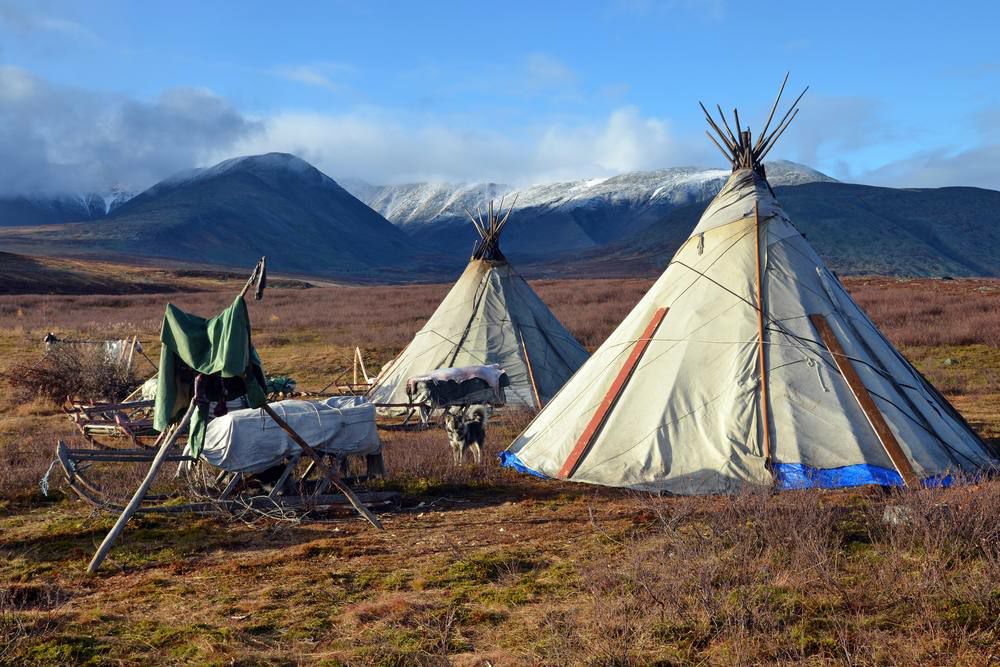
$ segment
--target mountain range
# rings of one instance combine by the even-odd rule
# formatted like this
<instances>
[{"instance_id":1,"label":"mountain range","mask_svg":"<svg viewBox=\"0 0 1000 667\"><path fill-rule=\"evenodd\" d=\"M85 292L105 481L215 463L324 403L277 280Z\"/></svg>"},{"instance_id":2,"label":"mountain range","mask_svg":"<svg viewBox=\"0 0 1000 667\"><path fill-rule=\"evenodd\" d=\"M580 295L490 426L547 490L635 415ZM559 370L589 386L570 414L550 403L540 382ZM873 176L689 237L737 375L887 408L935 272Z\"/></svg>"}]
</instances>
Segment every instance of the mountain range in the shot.
<instances>
[{"instance_id":1,"label":"mountain range","mask_svg":"<svg viewBox=\"0 0 1000 667\"><path fill-rule=\"evenodd\" d=\"M524 257L546 257L562 252L595 249L626 238L657 222L674 209L692 204L702 204L714 197L730 174L729 170L686 168L673 168L653 171L627 173L611 177L543 184L517 189L507 185L492 183L459 184L433 183L375 186L356 180L342 180L344 187L419 242L452 254L467 251L476 240L476 233L469 221L467 211L485 210L491 200L503 199L515 208L503 240L505 251ZM834 182L832 178L802 165L783 161L768 163L769 180L775 185Z\"/></svg>"},{"instance_id":2,"label":"mountain range","mask_svg":"<svg viewBox=\"0 0 1000 667\"><path fill-rule=\"evenodd\" d=\"M529 276L656 274L690 232L704 208L728 177L728 170L677 168L516 188L498 183L374 185L347 178L336 182L305 161L286 153L233 158L212 167L179 173L134 196L20 197L0 199L0 250L42 255L141 258L236 268L250 266L261 255L268 254L273 270L290 274L363 281L447 280L466 262L476 237L465 210L485 209L490 199L516 204L502 242L505 253ZM881 273L905 275L1000 275L1000 192L975 188L895 189L841 183L804 165L777 161L766 164L770 182L791 217L833 268L844 273Z\"/></svg>"}]
</instances>

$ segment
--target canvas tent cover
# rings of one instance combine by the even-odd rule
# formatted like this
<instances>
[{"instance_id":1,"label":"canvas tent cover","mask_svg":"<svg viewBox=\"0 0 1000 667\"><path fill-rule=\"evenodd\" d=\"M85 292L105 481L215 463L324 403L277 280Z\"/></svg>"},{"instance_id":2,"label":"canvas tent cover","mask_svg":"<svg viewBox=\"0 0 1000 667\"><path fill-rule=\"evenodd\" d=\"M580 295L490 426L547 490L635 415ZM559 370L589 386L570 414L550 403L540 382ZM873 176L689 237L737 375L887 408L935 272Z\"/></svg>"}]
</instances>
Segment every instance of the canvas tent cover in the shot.
<instances>
[{"instance_id":1,"label":"canvas tent cover","mask_svg":"<svg viewBox=\"0 0 1000 667\"><path fill-rule=\"evenodd\" d=\"M161 432L184 413L192 398L193 379L187 369L208 376L218 376L224 380L238 378L241 391L245 392L249 404L257 408L266 401L260 360L251 342L251 332L248 312L243 296L238 296L231 305L215 317L207 319L184 312L172 304L168 304L162 325L160 338L162 345L158 374L154 415L154 427ZM200 452L208 419L208 403L198 407L192 417L188 441L195 456ZM220 400L222 396L209 396L213 400Z\"/></svg>"},{"instance_id":2,"label":"canvas tent cover","mask_svg":"<svg viewBox=\"0 0 1000 667\"><path fill-rule=\"evenodd\" d=\"M787 488L848 486L867 483L902 484L901 477L838 366L838 362L809 317L819 313L828 323L919 479L933 484L956 472L975 474L997 463L994 456L941 395L895 349L866 316L787 217L763 177L749 168L735 171L656 283L582 368L502 455L505 464L536 475L607 485L679 493L729 492L748 484ZM771 470L766 464L762 422L756 274L758 229L754 206L759 217L763 304L766 315L764 342L770 413ZM645 344L631 374L621 372L631 356ZM607 407L604 420L594 416Z\"/></svg>"},{"instance_id":3,"label":"canvas tent cover","mask_svg":"<svg viewBox=\"0 0 1000 667\"><path fill-rule=\"evenodd\" d=\"M383 446L376 430L374 406L361 397L333 397L321 402L287 400L273 403L269 405L311 446L320 451L337 456L378 454ZM281 463L288 457L298 456L302 450L275 421L259 409L236 410L214 419L208 424L201 456L209 464L230 472L256 473Z\"/></svg>"},{"instance_id":4,"label":"canvas tent cover","mask_svg":"<svg viewBox=\"0 0 1000 667\"><path fill-rule=\"evenodd\" d=\"M505 261L495 262L476 258L470 262L465 271L428 321L399 356L383 369L368 396L376 404L401 404L407 402L406 380L441 368L496 364L507 373L511 385L505 391L507 404L536 407L535 386L541 403L551 398L586 359L588 353L561 324L522 277Z\"/></svg>"}]
</instances>

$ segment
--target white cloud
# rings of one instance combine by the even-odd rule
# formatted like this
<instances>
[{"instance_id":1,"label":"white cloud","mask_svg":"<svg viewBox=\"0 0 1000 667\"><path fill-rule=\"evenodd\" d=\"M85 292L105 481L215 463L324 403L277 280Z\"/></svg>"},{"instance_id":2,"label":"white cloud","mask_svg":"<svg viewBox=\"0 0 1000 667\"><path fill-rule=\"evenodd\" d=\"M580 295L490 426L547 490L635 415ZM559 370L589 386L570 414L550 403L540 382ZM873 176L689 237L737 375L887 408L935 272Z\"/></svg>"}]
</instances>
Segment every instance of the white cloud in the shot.
<instances>
[{"instance_id":1,"label":"white cloud","mask_svg":"<svg viewBox=\"0 0 1000 667\"><path fill-rule=\"evenodd\" d=\"M814 94L810 90L799 103L800 112L776 145L775 152L792 156L796 161L815 166L826 159L833 159L892 140L895 136L894 125L885 117L881 103L871 98L856 96L826 96ZM772 124L772 130L776 127L787 107L782 105ZM784 104L790 103L796 97L790 97Z\"/></svg>"},{"instance_id":2,"label":"white cloud","mask_svg":"<svg viewBox=\"0 0 1000 667\"><path fill-rule=\"evenodd\" d=\"M145 101L49 83L18 67L0 66L0 182L0 194L100 190L118 182L140 188L204 160L205 156L233 145L237 139L257 128L255 122L244 117L220 97L205 89L183 88L167 90L156 99Z\"/></svg>"},{"instance_id":3,"label":"white cloud","mask_svg":"<svg viewBox=\"0 0 1000 667\"><path fill-rule=\"evenodd\" d=\"M69 37L93 45L103 42L94 31L80 23L59 17L45 15L24 9L14 3L6 1L0 1L0 27L17 34L29 37L32 33L49 32L58 36Z\"/></svg>"},{"instance_id":4,"label":"white cloud","mask_svg":"<svg viewBox=\"0 0 1000 667\"><path fill-rule=\"evenodd\" d=\"M345 86L334 79L334 76L343 74L353 70L349 66L333 63L319 63L321 64L277 66L269 70L270 74L292 81L310 86L323 88L333 92L341 92L345 91Z\"/></svg>"},{"instance_id":5,"label":"white cloud","mask_svg":"<svg viewBox=\"0 0 1000 667\"><path fill-rule=\"evenodd\" d=\"M576 72L553 56L543 53L532 53L525 59L525 80L529 88L540 89L554 87L567 87L572 86L579 80Z\"/></svg>"},{"instance_id":6,"label":"white cloud","mask_svg":"<svg viewBox=\"0 0 1000 667\"><path fill-rule=\"evenodd\" d=\"M356 177L378 184L428 180L464 181L487 180L517 185L612 175L623 172L685 165L716 166L721 160L699 131L677 132L669 119L647 115L635 106L619 106L600 118L547 120L505 131L483 129L478 118L430 115L415 111L359 107L344 113L282 110L259 118L247 115L207 88L174 88L149 101L53 84L17 67L0 66L0 189L0 194L98 190L119 182L137 189L192 166L205 166L233 156L277 151L298 154L335 178ZM842 159L844 174L852 157L893 139L877 102L862 98L817 98L804 109L772 157L789 157L816 166ZM1000 107L975 115L980 141L962 149L928 149L851 179L897 186L975 185L1000 188ZM549 75L566 81L567 77L554 69Z\"/></svg>"},{"instance_id":7,"label":"white cloud","mask_svg":"<svg viewBox=\"0 0 1000 667\"><path fill-rule=\"evenodd\" d=\"M374 110L350 114L282 113L262 120L261 130L246 137L235 146L237 153L292 152L313 163L333 177L356 177L378 184L429 180L440 181L488 180L519 185L544 181L592 177L685 164L715 163L701 142L693 145L674 138L667 120L645 117L635 107L623 107L599 122L540 126L512 134L466 129L445 124L414 124L401 117ZM229 156L221 151L213 157L220 159Z\"/></svg>"},{"instance_id":8,"label":"white cloud","mask_svg":"<svg viewBox=\"0 0 1000 667\"><path fill-rule=\"evenodd\" d=\"M1000 190L1000 145L988 145L967 150L957 151L942 149L923 151L906 158L891 162L862 176L862 182L897 187L920 187L973 186Z\"/></svg>"},{"instance_id":9,"label":"white cloud","mask_svg":"<svg viewBox=\"0 0 1000 667\"><path fill-rule=\"evenodd\" d=\"M920 187L973 186L1000 190L1000 105L992 105L974 113L968 126L975 131L977 141L973 146L957 147L940 147L918 151L904 158L891 161L862 175L859 180L869 183L898 187Z\"/></svg>"}]
</instances>

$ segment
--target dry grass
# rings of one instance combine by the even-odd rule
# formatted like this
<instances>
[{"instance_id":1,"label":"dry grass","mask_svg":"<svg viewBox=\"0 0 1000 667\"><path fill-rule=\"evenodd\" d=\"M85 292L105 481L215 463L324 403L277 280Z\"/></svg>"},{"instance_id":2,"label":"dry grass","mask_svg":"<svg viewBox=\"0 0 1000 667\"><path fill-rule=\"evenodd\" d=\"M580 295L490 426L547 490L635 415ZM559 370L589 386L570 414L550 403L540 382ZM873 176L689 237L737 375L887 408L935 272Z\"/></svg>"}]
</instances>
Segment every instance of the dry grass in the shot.
<instances>
[{"instance_id":1,"label":"dry grass","mask_svg":"<svg viewBox=\"0 0 1000 667\"><path fill-rule=\"evenodd\" d=\"M49 464L55 437L75 437L63 418L43 402L16 403L4 387L0 406L0 661L27 664L105 663L510 664L989 664L1000 656L1000 537L995 516L1000 509L1000 483L900 493L869 489L829 492L751 493L731 498L662 498L528 478L497 467L495 455L531 417L509 411L491 422L484 467L452 467L441 431L385 431L388 486L404 491L403 506L382 516L388 531L376 533L357 520L333 517L303 523L259 522L253 525L219 519L147 516L132 522L99 579L86 578L82 568L111 522L67 500L40 498L36 483ZM893 341L945 392L988 439L1000 440L999 282L991 281L910 281L854 279L847 286ZM290 374L305 388L318 388L349 368L353 345L362 345L371 369L392 357L436 306L447 286L274 289L263 302L250 304L256 340L269 372ZM152 357L165 297L26 297L0 297L0 371L38 357L45 331L80 337L140 335ZM642 280L535 282L540 295L589 349L597 346L649 286ZM169 295L182 307L207 315L228 304L232 291Z\"/></svg>"}]
</instances>

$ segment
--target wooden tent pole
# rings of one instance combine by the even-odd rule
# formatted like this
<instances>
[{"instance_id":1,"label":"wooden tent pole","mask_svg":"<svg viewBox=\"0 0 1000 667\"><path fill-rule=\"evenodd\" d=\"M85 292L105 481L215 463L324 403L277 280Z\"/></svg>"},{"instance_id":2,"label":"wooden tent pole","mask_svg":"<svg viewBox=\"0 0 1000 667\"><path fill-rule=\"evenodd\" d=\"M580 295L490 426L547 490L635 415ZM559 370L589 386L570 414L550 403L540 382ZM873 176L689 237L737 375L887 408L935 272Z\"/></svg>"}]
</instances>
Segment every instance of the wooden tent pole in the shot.
<instances>
[{"instance_id":1,"label":"wooden tent pole","mask_svg":"<svg viewBox=\"0 0 1000 667\"><path fill-rule=\"evenodd\" d=\"M770 469L772 452L770 436L770 421L765 347L764 304L762 294L762 271L761 230L759 216L759 205L755 201L754 212L756 235L756 286L758 333L758 354L760 370L760 384L761 418L763 434L763 454L766 466Z\"/></svg>"},{"instance_id":2,"label":"wooden tent pole","mask_svg":"<svg viewBox=\"0 0 1000 667\"><path fill-rule=\"evenodd\" d=\"M125 365L126 375L131 376L134 355L137 342L137 336L134 335L131 339L129 347L126 361Z\"/></svg>"},{"instance_id":3,"label":"wooden tent pole","mask_svg":"<svg viewBox=\"0 0 1000 667\"><path fill-rule=\"evenodd\" d=\"M541 410L543 406L539 394L536 383L532 365L521 329L518 326L517 330L521 345L522 350L526 364L531 385L537 409Z\"/></svg>"},{"instance_id":4,"label":"wooden tent pole","mask_svg":"<svg viewBox=\"0 0 1000 667\"><path fill-rule=\"evenodd\" d=\"M358 513L375 527L382 531L383 527L375 515L361 502L350 488L340 479L338 474L324 462L322 454L313 448L281 417L266 403L260 407L284 431L315 461L317 467L336 488L341 491Z\"/></svg>"},{"instance_id":5,"label":"wooden tent pole","mask_svg":"<svg viewBox=\"0 0 1000 667\"><path fill-rule=\"evenodd\" d=\"M363 377L365 378L366 384L370 385L371 379L368 374L364 363L363 356L361 352L359 347L356 346L356 353L357 357L362 373Z\"/></svg>"},{"instance_id":6,"label":"wooden tent pole","mask_svg":"<svg viewBox=\"0 0 1000 667\"><path fill-rule=\"evenodd\" d=\"M173 445L183 428L187 426L193 414L196 400L192 399L185 414L181 420L163 440L153 460L145 478L136 491L131 500L103 541L88 566L87 573L94 574L100 566L118 537L130 519L139 508L167 455L168 451Z\"/></svg>"}]
</instances>

